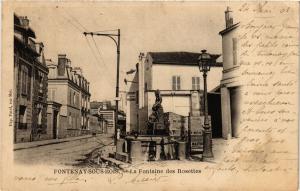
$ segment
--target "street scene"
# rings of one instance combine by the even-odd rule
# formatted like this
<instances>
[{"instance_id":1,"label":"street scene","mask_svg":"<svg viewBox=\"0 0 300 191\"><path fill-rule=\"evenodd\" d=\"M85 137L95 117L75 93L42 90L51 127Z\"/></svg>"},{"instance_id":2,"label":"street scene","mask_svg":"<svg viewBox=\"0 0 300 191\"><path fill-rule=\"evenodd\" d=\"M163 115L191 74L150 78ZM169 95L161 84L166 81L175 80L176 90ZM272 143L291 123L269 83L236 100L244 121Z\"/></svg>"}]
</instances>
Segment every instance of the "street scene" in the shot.
<instances>
[{"instance_id":1,"label":"street scene","mask_svg":"<svg viewBox=\"0 0 300 191\"><path fill-rule=\"evenodd\" d=\"M13 137L15 162L24 165L34 165L39 164L84 167L114 168L119 169L141 163L173 163L184 164L197 162L201 164L209 162L217 163L226 145L237 141L239 136L240 102L241 87L240 80L240 65L238 56L239 46L239 22L234 16L234 9L223 4L214 7L216 15L212 16L205 6L193 7L184 7L191 13L186 16L180 16L180 6L166 11L161 7L157 6L153 13L145 6L141 5L131 11L109 7L97 7L93 8L58 6L49 6L42 11L37 8L18 8L14 13L14 87L13 91L14 119ZM134 17L138 14L142 14L143 18Z\"/></svg>"}]
</instances>

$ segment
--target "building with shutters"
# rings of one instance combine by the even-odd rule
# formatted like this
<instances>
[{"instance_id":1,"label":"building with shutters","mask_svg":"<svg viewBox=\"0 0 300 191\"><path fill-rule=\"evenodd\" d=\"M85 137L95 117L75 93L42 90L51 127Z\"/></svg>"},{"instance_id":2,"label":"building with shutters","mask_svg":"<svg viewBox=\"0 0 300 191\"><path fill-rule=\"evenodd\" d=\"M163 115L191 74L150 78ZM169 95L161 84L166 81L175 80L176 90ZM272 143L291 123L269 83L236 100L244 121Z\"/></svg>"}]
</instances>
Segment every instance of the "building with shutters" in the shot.
<instances>
[{"instance_id":1,"label":"building with shutters","mask_svg":"<svg viewBox=\"0 0 300 191\"><path fill-rule=\"evenodd\" d=\"M240 110L240 97L241 91L240 76L240 67L238 54L239 48L239 38L238 40L239 32L239 23L234 24L233 19L232 12L229 7L225 12L225 22L226 26L224 30L219 33L222 37L222 44L223 66L223 73L221 83L221 97L222 119L222 134L223 138L228 139L232 137L238 137L238 129Z\"/></svg>"},{"instance_id":2,"label":"building with shutters","mask_svg":"<svg viewBox=\"0 0 300 191\"><path fill-rule=\"evenodd\" d=\"M101 133L107 134L108 132L108 121L104 118L103 114L100 114L100 110L107 109L107 108L111 108L111 103L108 101L99 102L97 101L93 101L91 102L90 103L90 110L91 115L92 115L98 119L98 124L100 125ZM110 124L110 128L112 128L111 126L111 122ZM107 117L106 115L105 117Z\"/></svg>"},{"instance_id":3,"label":"building with shutters","mask_svg":"<svg viewBox=\"0 0 300 191\"><path fill-rule=\"evenodd\" d=\"M162 97L162 105L165 112L169 112L186 117L190 115L191 113L196 116L200 116L200 101L203 91L203 77L199 70L198 63L198 58L201 53L185 52L148 52L145 57L140 57L139 62L136 66L135 73L129 74L128 75L133 83L128 83L127 92L127 117L126 128L127 132L136 131L143 133L145 131L147 119L152 112L152 107L155 101L154 91L159 89ZM212 67L208 77L208 91L219 85L222 75L222 63L216 62ZM212 55L215 60L221 55Z\"/></svg>"},{"instance_id":4,"label":"building with shutters","mask_svg":"<svg viewBox=\"0 0 300 191\"><path fill-rule=\"evenodd\" d=\"M115 132L115 110L109 109L105 109L107 110L99 110L99 114L107 123L105 133L110 134L114 134Z\"/></svg>"},{"instance_id":5,"label":"building with shutters","mask_svg":"<svg viewBox=\"0 0 300 191\"><path fill-rule=\"evenodd\" d=\"M47 82L48 68L46 67L44 55L44 45L40 42L35 41L36 36L34 30L30 27L28 18L14 14L14 90L14 96L13 100L14 108L14 143L24 142L47 139L51 136L48 134L47 127Z\"/></svg>"},{"instance_id":6,"label":"building with shutters","mask_svg":"<svg viewBox=\"0 0 300 191\"><path fill-rule=\"evenodd\" d=\"M89 128L90 99L91 95L89 91L89 83L85 77L83 76L82 69L78 67L72 67L71 60L67 58L66 54L59 54L58 57L57 63L47 60L47 67L49 68L48 83L48 102L57 105L56 103L60 104L59 115L57 121L53 120L53 124L48 124L55 128L57 128L52 130L52 132L57 134L53 134L53 137L60 138L68 137L73 136L77 136L89 133L90 129ZM53 114L55 111L49 110L48 113L49 118L53 119Z\"/></svg>"}]
</instances>

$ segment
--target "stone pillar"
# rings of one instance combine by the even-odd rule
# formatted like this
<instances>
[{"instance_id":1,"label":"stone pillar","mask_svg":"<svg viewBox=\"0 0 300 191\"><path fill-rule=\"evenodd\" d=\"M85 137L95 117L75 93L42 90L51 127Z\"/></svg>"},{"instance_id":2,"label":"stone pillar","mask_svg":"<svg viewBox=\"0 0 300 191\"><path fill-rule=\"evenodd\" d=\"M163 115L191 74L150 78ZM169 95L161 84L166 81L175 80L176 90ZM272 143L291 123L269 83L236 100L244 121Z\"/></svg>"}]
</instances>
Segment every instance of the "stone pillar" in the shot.
<instances>
[{"instance_id":1,"label":"stone pillar","mask_svg":"<svg viewBox=\"0 0 300 191\"><path fill-rule=\"evenodd\" d=\"M182 141L178 142L178 158L179 160L183 160L186 159L186 142L185 141Z\"/></svg>"},{"instance_id":2,"label":"stone pillar","mask_svg":"<svg viewBox=\"0 0 300 191\"><path fill-rule=\"evenodd\" d=\"M240 102L240 98L241 92L240 87L235 87L231 89L230 90L230 99L231 103L230 104L230 108L232 112L231 113L231 121L232 137L238 138L239 137L240 115L240 109L241 105Z\"/></svg>"},{"instance_id":3,"label":"stone pillar","mask_svg":"<svg viewBox=\"0 0 300 191\"><path fill-rule=\"evenodd\" d=\"M116 148L116 152L119 153L123 152L123 146L125 142L125 140L123 139L118 139L117 142Z\"/></svg>"},{"instance_id":4,"label":"stone pillar","mask_svg":"<svg viewBox=\"0 0 300 191\"><path fill-rule=\"evenodd\" d=\"M138 161L143 161L142 150L141 143L142 142L138 141L133 140L132 142L131 140L131 146L130 155L131 163L140 162Z\"/></svg>"},{"instance_id":5,"label":"stone pillar","mask_svg":"<svg viewBox=\"0 0 300 191\"><path fill-rule=\"evenodd\" d=\"M231 118L230 101L230 93L227 87L222 87L221 90L221 102L222 120L222 135L224 139L230 139L231 137Z\"/></svg>"},{"instance_id":6,"label":"stone pillar","mask_svg":"<svg viewBox=\"0 0 300 191\"><path fill-rule=\"evenodd\" d=\"M156 155L155 160L157 160L155 161L160 160L161 147L158 142L157 144L156 142Z\"/></svg>"}]
</instances>

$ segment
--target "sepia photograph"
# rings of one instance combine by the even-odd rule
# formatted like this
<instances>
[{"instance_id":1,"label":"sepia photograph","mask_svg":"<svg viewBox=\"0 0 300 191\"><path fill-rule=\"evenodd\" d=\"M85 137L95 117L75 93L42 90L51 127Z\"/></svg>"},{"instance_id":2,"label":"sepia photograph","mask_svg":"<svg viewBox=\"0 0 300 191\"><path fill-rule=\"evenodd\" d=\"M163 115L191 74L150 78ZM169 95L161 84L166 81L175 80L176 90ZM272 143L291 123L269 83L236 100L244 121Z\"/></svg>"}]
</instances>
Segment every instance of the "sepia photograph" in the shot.
<instances>
[{"instance_id":1,"label":"sepia photograph","mask_svg":"<svg viewBox=\"0 0 300 191\"><path fill-rule=\"evenodd\" d=\"M3 125L1 146L9 158L1 157L1 167L4 173L9 168L14 169L4 182L5 173L1 174L1 189L8 190L54 190L96 190L100 184L103 190L137 189L178 190L296 190L298 186L298 98L299 26L299 4L295 2L175 2L144 2L140 1L124 2L79 1L69 2L20 2L3 2L2 9L2 87L2 111Z\"/></svg>"},{"instance_id":2,"label":"sepia photograph","mask_svg":"<svg viewBox=\"0 0 300 191\"><path fill-rule=\"evenodd\" d=\"M157 14L145 13L143 22L139 18L111 20L103 24L100 20L108 19L113 12L103 13L96 9L53 7L42 11L38 8L19 8L14 13L14 147L15 161L23 163L56 163L71 165L79 165L120 166L124 163L148 162L166 160L183 160L202 161L214 159L213 149L217 155L223 148L213 147L214 142L221 144L228 139L238 138L239 95L241 85L237 83L239 66L237 57L238 47L238 33L239 21L233 18L233 10L222 4L215 8L221 13L205 21L203 17L209 17L210 13L191 8L195 13L178 21L181 16L170 10L170 14L164 15L166 22L158 20L159 15L163 16L162 9L156 9ZM129 13L125 10L118 10L119 14L126 14L130 18L133 13ZM172 30L169 36L166 30L175 26L176 30ZM181 41L196 41L182 46ZM146 11L146 7L142 7L134 12ZM154 43L150 45L143 45L146 40ZM176 41L169 41L176 36ZM205 10L205 6L198 8ZM152 29L149 35L148 28ZM187 27L176 27L182 25ZM224 63L224 59L229 61Z\"/></svg>"}]
</instances>

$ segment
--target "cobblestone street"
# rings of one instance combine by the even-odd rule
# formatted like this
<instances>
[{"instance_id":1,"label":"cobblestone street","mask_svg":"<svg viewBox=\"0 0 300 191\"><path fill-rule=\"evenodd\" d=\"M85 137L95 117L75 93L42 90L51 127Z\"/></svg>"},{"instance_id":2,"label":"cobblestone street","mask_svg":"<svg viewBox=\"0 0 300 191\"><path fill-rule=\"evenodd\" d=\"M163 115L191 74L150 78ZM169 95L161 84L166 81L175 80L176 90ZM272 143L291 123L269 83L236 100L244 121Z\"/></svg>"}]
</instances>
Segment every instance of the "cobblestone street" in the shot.
<instances>
[{"instance_id":1,"label":"cobblestone street","mask_svg":"<svg viewBox=\"0 0 300 191\"><path fill-rule=\"evenodd\" d=\"M57 164L64 165L75 165L79 163L86 158L86 155L90 153L95 149L102 147L106 145L113 144L113 140L110 136L104 135L99 135L95 136L66 142L51 144L29 148L22 149L14 151L14 156L15 162L22 164L32 164L30 165L36 164L59 165Z\"/></svg>"}]
</instances>

